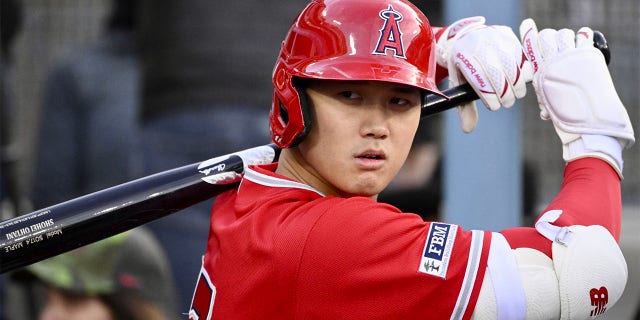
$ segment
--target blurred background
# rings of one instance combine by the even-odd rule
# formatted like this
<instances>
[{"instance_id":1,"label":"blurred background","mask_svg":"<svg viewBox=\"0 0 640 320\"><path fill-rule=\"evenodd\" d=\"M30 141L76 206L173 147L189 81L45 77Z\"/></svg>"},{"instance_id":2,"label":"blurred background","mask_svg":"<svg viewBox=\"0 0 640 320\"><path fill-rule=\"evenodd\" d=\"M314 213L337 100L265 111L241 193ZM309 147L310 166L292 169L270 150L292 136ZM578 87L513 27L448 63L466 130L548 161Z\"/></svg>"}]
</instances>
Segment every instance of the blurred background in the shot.
<instances>
[{"instance_id":1,"label":"blurred background","mask_svg":"<svg viewBox=\"0 0 640 320\"><path fill-rule=\"evenodd\" d=\"M267 116L271 101L270 73L282 39L295 16L307 1L235 1L224 3L203 0L157 1L83 0L0 0L3 44L0 68L2 79L2 170L0 174L2 185L1 220L155 172L268 142ZM534 17L539 28L578 28L586 25L604 33L611 48L610 70L620 96L627 108L638 137L640 129L640 2L633 0L519 0L515 21L527 17ZM517 118L520 131L520 181L522 215L518 220L525 224L550 201L559 189L564 165L561 155L561 145L552 129L540 123L533 88L529 86L529 95L520 102ZM380 199L430 218L439 218L444 183L442 174L443 126L442 115L426 120L416 142L415 161L420 169L420 181L396 181ZM622 246L628 261L631 278L621 305L608 314L608 319L634 319L640 295L640 145L624 152L625 168L622 188L624 211ZM446 0L415 1L434 25L445 25L463 17L450 10ZM105 99L103 104L116 103L121 109L89 115L88 99L102 100L109 90L118 91L118 99ZM188 269L185 279L176 276L182 303L190 299L188 291L198 270L173 261L171 267ZM73 181L54 182L61 165L79 174ZM74 111L46 111L52 101L81 106ZM187 229L180 232L202 235L200 243L190 244L204 252L207 228L194 231ZM43 197L48 191L65 182L71 186L67 193ZM107 59L111 65L93 70L92 59ZM159 223L151 228L161 238L168 228ZM91 148L104 143L122 142L105 151ZM94 154L84 161L66 156L72 153ZM181 248L167 248L169 259L190 260L194 257L172 257L171 251ZM84 125L70 124L71 116L83 119ZM65 90L78 90L70 97L59 96ZM96 93L82 86L88 84L102 89ZM423 212L418 209L413 199L422 199ZM206 124L192 124L194 118L207 120ZM102 51L110 52L116 58L103 58ZM71 133L61 130L73 126L81 126ZM130 35L108 37L114 31ZM113 171L116 162L127 166ZM82 167L86 161L93 161L93 166ZM206 212L210 203L205 203L201 211ZM169 159L175 153L185 156ZM75 141L79 134L87 139ZM162 244L173 239L159 239ZM48 127L48 121L59 126Z\"/></svg>"}]
</instances>

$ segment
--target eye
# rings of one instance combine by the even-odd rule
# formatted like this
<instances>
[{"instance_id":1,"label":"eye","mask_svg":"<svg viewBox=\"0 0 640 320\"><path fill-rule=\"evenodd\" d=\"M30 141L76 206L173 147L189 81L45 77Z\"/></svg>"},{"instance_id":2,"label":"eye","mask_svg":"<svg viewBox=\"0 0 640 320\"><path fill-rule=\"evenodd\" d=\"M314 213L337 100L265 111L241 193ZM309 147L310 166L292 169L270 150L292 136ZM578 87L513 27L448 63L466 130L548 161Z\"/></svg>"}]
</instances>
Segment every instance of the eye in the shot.
<instances>
[{"instance_id":1,"label":"eye","mask_svg":"<svg viewBox=\"0 0 640 320\"><path fill-rule=\"evenodd\" d=\"M389 103L390 105L398 108L402 108L406 109L411 108L418 105L418 100L416 99L410 98L396 97L392 97L394 98L390 98Z\"/></svg>"},{"instance_id":2,"label":"eye","mask_svg":"<svg viewBox=\"0 0 640 320\"><path fill-rule=\"evenodd\" d=\"M357 93L354 91L342 91L338 93L338 96L345 99L353 100L361 98L361 96Z\"/></svg>"},{"instance_id":3,"label":"eye","mask_svg":"<svg viewBox=\"0 0 640 320\"><path fill-rule=\"evenodd\" d=\"M390 103L396 105L409 105L411 104L409 100L402 98L392 98L391 100L390 98Z\"/></svg>"}]
</instances>

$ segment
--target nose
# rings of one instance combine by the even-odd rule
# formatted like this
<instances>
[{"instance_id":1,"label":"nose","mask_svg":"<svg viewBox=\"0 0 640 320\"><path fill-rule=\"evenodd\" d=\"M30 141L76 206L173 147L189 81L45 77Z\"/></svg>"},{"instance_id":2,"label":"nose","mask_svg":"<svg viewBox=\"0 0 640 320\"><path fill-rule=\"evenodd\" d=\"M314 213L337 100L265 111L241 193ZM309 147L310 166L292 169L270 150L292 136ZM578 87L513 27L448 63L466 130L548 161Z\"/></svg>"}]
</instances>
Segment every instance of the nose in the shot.
<instances>
[{"instance_id":1,"label":"nose","mask_svg":"<svg viewBox=\"0 0 640 320\"><path fill-rule=\"evenodd\" d=\"M388 137L389 133L388 120L388 116L389 116L386 112L386 108L382 105L373 105L367 108L364 108L363 112L365 113L364 118L361 125L361 133L363 137L367 137L379 139L384 139Z\"/></svg>"}]
</instances>

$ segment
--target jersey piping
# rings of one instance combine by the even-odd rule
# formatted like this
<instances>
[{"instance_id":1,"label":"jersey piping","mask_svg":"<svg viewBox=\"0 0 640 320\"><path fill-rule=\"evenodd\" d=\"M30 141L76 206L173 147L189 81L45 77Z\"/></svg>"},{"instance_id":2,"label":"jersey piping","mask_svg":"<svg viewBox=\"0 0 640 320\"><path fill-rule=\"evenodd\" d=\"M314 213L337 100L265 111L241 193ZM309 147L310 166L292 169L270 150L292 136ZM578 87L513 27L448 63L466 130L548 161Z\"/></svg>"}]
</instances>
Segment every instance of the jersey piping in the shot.
<instances>
[{"instance_id":1,"label":"jersey piping","mask_svg":"<svg viewBox=\"0 0 640 320\"><path fill-rule=\"evenodd\" d=\"M287 180L282 179L263 174L253 170L249 167L244 174L244 178L255 183L260 184L265 186L283 188L293 188L302 189L314 192L324 197L325 195L319 191L307 185L293 181Z\"/></svg>"},{"instance_id":2,"label":"jersey piping","mask_svg":"<svg viewBox=\"0 0 640 320\"><path fill-rule=\"evenodd\" d=\"M463 319L463 317L467 309L473 290L477 275L481 257L485 232L477 230L471 230L472 236L469 257L466 268L465 277L453 312L451 318L453 320Z\"/></svg>"}]
</instances>

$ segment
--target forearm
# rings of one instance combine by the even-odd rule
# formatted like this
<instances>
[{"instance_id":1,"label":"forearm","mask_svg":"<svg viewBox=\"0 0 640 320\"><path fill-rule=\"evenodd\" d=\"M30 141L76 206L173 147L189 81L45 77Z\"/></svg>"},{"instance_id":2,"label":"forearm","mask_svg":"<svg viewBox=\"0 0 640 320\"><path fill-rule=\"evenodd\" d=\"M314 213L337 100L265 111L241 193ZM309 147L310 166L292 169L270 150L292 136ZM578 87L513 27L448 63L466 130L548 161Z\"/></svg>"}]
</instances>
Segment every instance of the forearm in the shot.
<instances>
[{"instance_id":1,"label":"forearm","mask_svg":"<svg viewBox=\"0 0 640 320\"><path fill-rule=\"evenodd\" d=\"M589 303L576 303L585 292L606 288L611 294L612 302L618 299L626 281L626 268L623 257L615 243L619 239L621 215L620 181L617 172L606 162L596 158L582 158L567 164L561 190L539 219L547 221L549 215L560 212L559 217L550 223L555 227L569 227L567 233L557 232L554 239L533 228L512 228L500 232L506 242L502 247L492 245L487 272L480 295L480 305L487 304L495 307L477 309L475 316L479 318L497 313L501 310L516 310L519 315L526 314L526 318L553 317L570 314L574 311L586 312ZM590 250L611 256L605 259L599 257L594 260L590 255L584 253ZM575 265L591 265L589 270L577 270ZM580 288L585 279L594 282ZM599 227L584 227L585 226L602 225L606 230ZM502 279L507 275L512 275L508 281ZM546 309L539 309L538 305L547 305ZM606 260L603 265L593 266ZM495 235L496 241L501 236Z\"/></svg>"},{"instance_id":2,"label":"forearm","mask_svg":"<svg viewBox=\"0 0 640 320\"><path fill-rule=\"evenodd\" d=\"M586 225L601 225L611 232L615 239L619 241L621 218L621 205L620 182L618 175L606 162L595 158L584 158L570 162L566 167L564 178L561 189L558 194L541 215L552 210L562 210L562 214L553 224L557 226ZM512 228L501 231L513 249L522 248L531 248L542 252L551 258L551 243L533 228Z\"/></svg>"},{"instance_id":3,"label":"forearm","mask_svg":"<svg viewBox=\"0 0 640 320\"><path fill-rule=\"evenodd\" d=\"M604 161L594 158L583 158L571 162L567 164L561 190L544 212L552 210L562 210L562 214L553 224L559 226L582 225L603 225L618 241L620 234L622 205L621 204L620 180L614 169Z\"/></svg>"}]
</instances>

